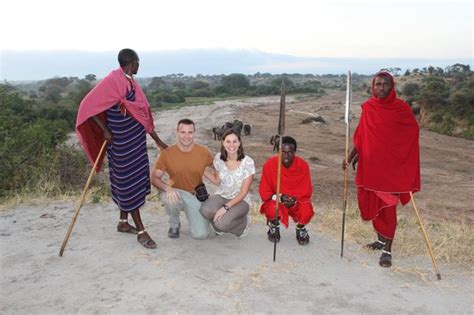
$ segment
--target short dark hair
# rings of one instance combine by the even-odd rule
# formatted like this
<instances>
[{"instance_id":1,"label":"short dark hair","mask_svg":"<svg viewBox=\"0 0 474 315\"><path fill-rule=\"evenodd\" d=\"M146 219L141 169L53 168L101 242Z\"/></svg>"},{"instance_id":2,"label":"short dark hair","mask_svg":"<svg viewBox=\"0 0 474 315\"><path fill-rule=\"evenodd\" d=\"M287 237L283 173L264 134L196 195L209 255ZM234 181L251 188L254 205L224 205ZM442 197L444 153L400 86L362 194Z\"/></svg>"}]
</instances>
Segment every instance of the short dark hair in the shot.
<instances>
[{"instance_id":1,"label":"short dark hair","mask_svg":"<svg viewBox=\"0 0 474 315\"><path fill-rule=\"evenodd\" d=\"M192 125L195 129L195 124L191 119L185 118L180 120L179 120L177 125L177 129L178 128L180 124L188 125Z\"/></svg>"},{"instance_id":2,"label":"short dark hair","mask_svg":"<svg viewBox=\"0 0 474 315\"><path fill-rule=\"evenodd\" d=\"M124 67L135 61L138 61L138 55L134 50L127 48L120 50L119 54L118 55L118 60L120 67Z\"/></svg>"},{"instance_id":3,"label":"short dark hair","mask_svg":"<svg viewBox=\"0 0 474 315\"><path fill-rule=\"evenodd\" d=\"M295 151L296 153L297 147L297 143L295 139L293 137L289 136L284 136L282 139L282 145L285 144L290 144L294 146Z\"/></svg>"},{"instance_id":4,"label":"short dark hair","mask_svg":"<svg viewBox=\"0 0 474 315\"><path fill-rule=\"evenodd\" d=\"M223 146L223 142L227 136L233 134L237 136L240 143L240 145L237 152L237 161L241 161L245 156L243 145L241 139L240 133L238 133L235 129L231 128L224 132L221 139L222 139L220 153L221 153L220 158L221 160L226 161L227 161L228 155L227 157L227 152Z\"/></svg>"}]
</instances>

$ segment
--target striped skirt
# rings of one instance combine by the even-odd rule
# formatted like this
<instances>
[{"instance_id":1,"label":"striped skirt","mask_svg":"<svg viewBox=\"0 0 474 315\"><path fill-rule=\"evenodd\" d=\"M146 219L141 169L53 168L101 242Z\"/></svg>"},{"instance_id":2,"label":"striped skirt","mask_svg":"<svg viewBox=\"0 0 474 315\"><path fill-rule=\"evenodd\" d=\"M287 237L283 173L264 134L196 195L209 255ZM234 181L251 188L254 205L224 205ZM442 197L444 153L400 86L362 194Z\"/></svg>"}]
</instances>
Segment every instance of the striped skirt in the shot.
<instances>
[{"instance_id":1,"label":"striped skirt","mask_svg":"<svg viewBox=\"0 0 474 315\"><path fill-rule=\"evenodd\" d=\"M107 155L109 168L112 198L121 211L132 211L141 207L145 202L146 195L150 193L149 161L147 153L146 138L146 132L143 126L129 115L123 116L118 105L116 105L107 110L107 125L113 134L114 140L112 144L107 147Z\"/></svg>"}]
</instances>

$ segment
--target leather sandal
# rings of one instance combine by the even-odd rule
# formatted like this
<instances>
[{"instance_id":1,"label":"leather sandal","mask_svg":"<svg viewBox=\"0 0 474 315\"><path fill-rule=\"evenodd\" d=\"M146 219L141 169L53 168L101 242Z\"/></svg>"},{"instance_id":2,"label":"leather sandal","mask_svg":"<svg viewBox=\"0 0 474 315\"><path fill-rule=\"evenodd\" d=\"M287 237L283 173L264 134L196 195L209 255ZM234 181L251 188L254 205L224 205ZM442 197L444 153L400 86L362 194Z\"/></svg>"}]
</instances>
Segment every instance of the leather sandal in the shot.
<instances>
[{"instance_id":1,"label":"leather sandal","mask_svg":"<svg viewBox=\"0 0 474 315\"><path fill-rule=\"evenodd\" d=\"M126 233L137 234L137 229L133 226L129 224L127 219L120 219L118 224L117 227L117 232ZM126 224L126 225L124 224L125 222Z\"/></svg>"},{"instance_id":2,"label":"leather sandal","mask_svg":"<svg viewBox=\"0 0 474 315\"><path fill-rule=\"evenodd\" d=\"M158 246L157 245L151 238L147 233L148 238L140 238L140 236L146 233L146 232L145 228L144 230L138 232L137 238L138 242L146 248L150 249L154 249Z\"/></svg>"},{"instance_id":3,"label":"leather sandal","mask_svg":"<svg viewBox=\"0 0 474 315\"><path fill-rule=\"evenodd\" d=\"M386 243L379 240L376 241L372 243L370 243L366 245L365 244L365 248L372 250L382 250L384 247Z\"/></svg>"}]
</instances>

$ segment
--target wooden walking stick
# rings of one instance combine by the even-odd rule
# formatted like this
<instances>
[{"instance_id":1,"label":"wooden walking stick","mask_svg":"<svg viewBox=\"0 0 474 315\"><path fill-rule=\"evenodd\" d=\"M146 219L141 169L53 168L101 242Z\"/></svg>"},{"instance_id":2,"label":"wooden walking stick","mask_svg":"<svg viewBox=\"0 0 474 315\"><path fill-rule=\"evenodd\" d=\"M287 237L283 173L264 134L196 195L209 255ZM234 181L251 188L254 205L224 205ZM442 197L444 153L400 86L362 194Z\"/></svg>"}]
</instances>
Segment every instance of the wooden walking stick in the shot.
<instances>
[{"instance_id":1,"label":"wooden walking stick","mask_svg":"<svg viewBox=\"0 0 474 315\"><path fill-rule=\"evenodd\" d=\"M413 193L409 192L411 199L412 204L414 208L418 221L420 227L426 243L435 270L437 277L438 280L441 280L441 275L436 262L433 252L430 240L429 241L428 235L423 225L417 208L414 199Z\"/></svg>"},{"instance_id":2,"label":"wooden walking stick","mask_svg":"<svg viewBox=\"0 0 474 315\"><path fill-rule=\"evenodd\" d=\"M348 161L349 151L350 123L351 118L350 109L352 92L351 89L351 72L349 71L347 75L346 94L345 116L346 130L345 153L345 164L347 165ZM344 242L345 226L345 219L347 206L348 184L348 167L346 166L344 170L344 180L343 203L342 225L341 238L341 251L340 255L343 259Z\"/></svg>"},{"instance_id":3,"label":"wooden walking stick","mask_svg":"<svg viewBox=\"0 0 474 315\"><path fill-rule=\"evenodd\" d=\"M92 169L90 173L80 198L79 202L76 206L75 211L74 209L73 215L64 239L58 256L62 257L67 243L79 213L81 207L83 203L94 174L99 162L102 161L102 156L104 152L107 143L107 139L103 143L96 160Z\"/></svg>"},{"instance_id":4,"label":"wooden walking stick","mask_svg":"<svg viewBox=\"0 0 474 315\"><path fill-rule=\"evenodd\" d=\"M285 131L285 114L286 92L284 80L282 80L281 87L280 107L278 127L279 142L278 157L277 179L276 196L275 220L279 221L279 209L281 201L280 198L281 176L282 151L282 139L284 135ZM274 241L273 262L275 262L276 258L276 250L277 238L275 237Z\"/></svg>"}]
</instances>

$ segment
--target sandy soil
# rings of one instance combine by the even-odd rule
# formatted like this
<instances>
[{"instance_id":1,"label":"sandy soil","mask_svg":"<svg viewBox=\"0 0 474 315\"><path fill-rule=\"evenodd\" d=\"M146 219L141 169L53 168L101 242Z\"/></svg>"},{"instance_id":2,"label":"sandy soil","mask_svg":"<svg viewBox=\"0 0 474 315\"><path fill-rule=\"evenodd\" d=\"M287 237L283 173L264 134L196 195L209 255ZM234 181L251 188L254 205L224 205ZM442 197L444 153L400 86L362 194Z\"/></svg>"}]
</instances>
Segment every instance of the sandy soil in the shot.
<instances>
[{"instance_id":1,"label":"sandy soil","mask_svg":"<svg viewBox=\"0 0 474 315\"><path fill-rule=\"evenodd\" d=\"M377 266L378 253L368 253L355 244L347 243L344 259L339 258L339 240L311 230L311 243L306 247L297 246L293 226L283 232L282 239L277 248L277 262L272 262L273 245L266 238L266 227L253 207L254 221L246 239L240 239L226 235L202 241L192 240L183 214L182 236L177 241L167 238L167 218L157 198L152 198L143 209L142 216L149 232L158 244L158 249L152 251L139 247L134 235L116 233L117 208L110 202L100 204L86 203L82 209L64 256L60 258L58 253L75 204L69 201L43 202L17 205L0 213L1 274L0 279L0 312L5 314L124 313L335 313L473 313L472 274L441 264L443 280L438 282L433 274L430 260L425 256L395 259L393 269L383 269ZM311 161L314 189L314 203L318 213L340 205L342 192L342 173L340 167L344 149L343 92L333 92L319 99L287 99L287 134L295 136L299 145L299 154ZM473 142L436 134L423 130L421 134L421 147L423 191L417 195L417 203L426 218L442 218L472 223L474 186L470 169L473 164ZM165 142L174 143L176 122L181 118L190 117L197 123L199 142L207 144L214 153L219 149L219 142L212 139L211 128L237 118L252 125L252 134L243 138L247 154L254 158L259 172L264 160L273 153L269 140L276 131L279 98L265 97L171 110L156 114L156 125ZM321 115L327 123L301 124L302 120L313 115ZM153 161L158 153L150 140L150 156ZM413 265L426 270L423 275L412 271ZM363 96L355 95L354 102L360 104ZM358 106L354 106L355 119L360 114ZM258 174L252 192L257 193ZM352 203L355 196L353 187L351 193Z\"/></svg>"}]
</instances>

